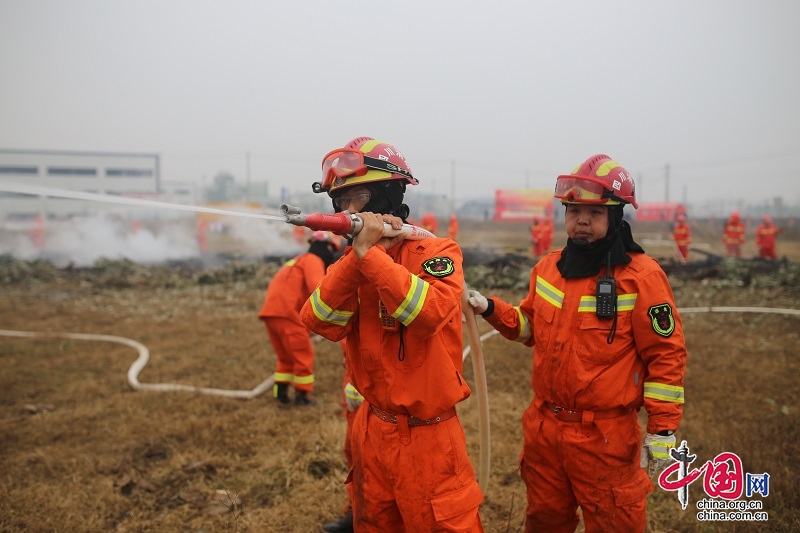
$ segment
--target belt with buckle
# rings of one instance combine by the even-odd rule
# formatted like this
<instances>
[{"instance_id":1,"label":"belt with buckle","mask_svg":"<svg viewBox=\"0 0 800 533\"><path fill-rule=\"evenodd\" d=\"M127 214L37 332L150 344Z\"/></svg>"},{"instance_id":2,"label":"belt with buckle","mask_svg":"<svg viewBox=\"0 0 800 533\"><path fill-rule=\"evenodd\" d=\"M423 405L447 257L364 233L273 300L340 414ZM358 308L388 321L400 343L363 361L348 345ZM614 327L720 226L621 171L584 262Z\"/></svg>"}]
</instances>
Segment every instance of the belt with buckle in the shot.
<instances>
[{"instance_id":1,"label":"belt with buckle","mask_svg":"<svg viewBox=\"0 0 800 533\"><path fill-rule=\"evenodd\" d=\"M393 424L397 424L398 417L406 417L408 422L408 427L414 427L424 425L432 425L449 419L456 416L456 412L455 407L450 408L449 410L433 418L427 419L422 419L409 415L394 414L380 409L369 403L369 408L372 413L380 419Z\"/></svg>"},{"instance_id":2,"label":"belt with buckle","mask_svg":"<svg viewBox=\"0 0 800 533\"><path fill-rule=\"evenodd\" d=\"M584 417L584 413L590 414L588 418L592 420L615 418L631 413L634 410L630 408L617 408L605 410L595 411L573 410L552 404L549 402L544 402L545 411L553 416L556 420L567 422L581 422Z\"/></svg>"}]
</instances>

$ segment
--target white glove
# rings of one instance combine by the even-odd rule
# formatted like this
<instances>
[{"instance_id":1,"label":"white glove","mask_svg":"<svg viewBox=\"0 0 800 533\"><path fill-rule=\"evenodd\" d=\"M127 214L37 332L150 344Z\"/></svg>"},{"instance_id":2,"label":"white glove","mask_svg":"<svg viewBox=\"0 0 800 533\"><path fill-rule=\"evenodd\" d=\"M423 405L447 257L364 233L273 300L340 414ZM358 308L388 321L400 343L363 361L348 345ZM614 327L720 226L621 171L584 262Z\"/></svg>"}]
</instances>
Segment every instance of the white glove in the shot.
<instances>
[{"instance_id":1,"label":"white glove","mask_svg":"<svg viewBox=\"0 0 800 533\"><path fill-rule=\"evenodd\" d=\"M355 412L364 400L364 398L356 388L352 384L348 382L345 387L344 391L347 407L349 412Z\"/></svg>"},{"instance_id":2,"label":"white glove","mask_svg":"<svg viewBox=\"0 0 800 533\"><path fill-rule=\"evenodd\" d=\"M651 477L665 468L674 460L670 455L670 449L675 447L676 443L676 438L674 434L669 436L664 436L648 433L645 439L641 450L640 463L641 468L647 468L649 477Z\"/></svg>"},{"instance_id":3,"label":"white glove","mask_svg":"<svg viewBox=\"0 0 800 533\"><path fill-rule=\"evenodd\" d=\"M311 342L315 344L320 342L325 338L318 334L312 334L310 337Z\"/></svg>"},{"instance_id":4,"label":"white glove","mask_svg":"<svg viewBox=\"0 0 800 533\"><path fill-rule=\"evenodd\" d=\"M488 300L476 290L470 289L468 291L468 302L477 314L481 314L485 312L488 308Z\"/></svg>"}]
</instances>

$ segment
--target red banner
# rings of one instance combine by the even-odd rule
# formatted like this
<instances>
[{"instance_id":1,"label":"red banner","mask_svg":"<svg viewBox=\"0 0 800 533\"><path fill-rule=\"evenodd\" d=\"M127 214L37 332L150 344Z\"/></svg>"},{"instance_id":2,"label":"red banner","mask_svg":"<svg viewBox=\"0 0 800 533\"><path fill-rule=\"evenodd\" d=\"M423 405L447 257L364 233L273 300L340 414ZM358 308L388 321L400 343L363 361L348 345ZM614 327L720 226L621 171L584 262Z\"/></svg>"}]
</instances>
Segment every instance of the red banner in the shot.
<instances>
[{"instance_id":1,"label":"red banner","mask_svg":"<svg viewBox=\"0 0 800 533\"><path fill-rule=\"evenodd\" d=\"M493 220L498 221L532 221L534 217L553 216L553 190L531 189L515 189L513 190L495 190L495 214Z\"/></svg>"}]
</instances>

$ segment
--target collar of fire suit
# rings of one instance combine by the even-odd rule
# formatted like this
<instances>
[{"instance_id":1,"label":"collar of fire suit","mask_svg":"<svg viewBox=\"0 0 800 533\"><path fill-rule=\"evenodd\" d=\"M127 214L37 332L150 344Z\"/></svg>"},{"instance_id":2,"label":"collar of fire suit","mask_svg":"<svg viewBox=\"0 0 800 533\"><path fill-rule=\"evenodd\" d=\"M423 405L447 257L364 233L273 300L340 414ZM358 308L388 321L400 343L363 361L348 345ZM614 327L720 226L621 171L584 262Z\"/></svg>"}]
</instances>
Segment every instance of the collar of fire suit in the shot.
<instances>
[{"instance_id":1,"label":"collar of fire suit","mask_svg":"<svg viewBox=\"0 0 800 533\"><path fill-rule=\"evenodd\" d=\"M633 239L630 227L626 221L622 221L614 233L593 243L580 243L568 238L566 247L562 251L561 257L556 265L563 278L580 278L596 276L606 264L606 254L610 252L611 266L630 263L631 259L626 252L634 252L643 253L644 251Z\"/></svg>"}]
</instances>

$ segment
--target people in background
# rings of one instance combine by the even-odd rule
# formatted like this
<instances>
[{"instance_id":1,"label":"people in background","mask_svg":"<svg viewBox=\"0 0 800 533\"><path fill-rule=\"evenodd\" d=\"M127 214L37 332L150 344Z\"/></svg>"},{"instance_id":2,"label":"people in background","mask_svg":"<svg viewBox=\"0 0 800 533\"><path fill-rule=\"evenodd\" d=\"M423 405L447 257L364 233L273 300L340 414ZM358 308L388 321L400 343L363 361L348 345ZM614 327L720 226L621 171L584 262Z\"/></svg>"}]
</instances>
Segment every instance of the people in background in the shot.
<instances>
[{"instance_id":1,"label":"people in background","mask_svg":"<svg viewBox=\"0 0 800 533\"><path fill-rule=\"evenodd\" d=\"M745 241L745 226L738 211L733 211L726 223L723 232L722 242L725 246L727 256L732 257L741 258L741 248Z\"/></svg>"},{"instance_id":2,"label":"people in background","mask_svg":"<svg viewBox=\"0 0 800 533\"><path fill-rule=\"evenodd\" d=\"M689 248L692 242L691 235L691 231L690 227L686 221L685 215L681 214L678 214L675 219L675 223L673 228L672 237L675 243L679 259L682 263L686 263L688 261L689 253Z\"/></svg>"},{"instance_id":3,"label":"people in background","mask_svg":"<svg viewBox=\"0 0 800 533\"><path fill-rule=\"evenodd\" d=\"M517 306L470 289L469 304L506 338L533 347L533 401L522 416L524 442L519 469L527 491L526 532L572 532L577 528L581 509L586 531L646 531L646 498L654 489L650 477L673 461L668 451L675 446L677 429L683 413L685 369L687 354L681 322L667 276L657 263L633 240L630 226L623 218L623 208L629 204L637 208L634 183L628 171L607 155L593 155L569 174L557 176L555 195L565 207L566 247L539 260L531 272L529 293ZM648 416L644 440L637 413L643 406Z\"/></svg>"},{"instance_id":4,"label":"people in background","mask_svg":"<svg viewBox=\"0 0 800 533\"><path fill-rule=\"evenodd\" d=\"M335 253L341 249L341 238L328 232L316 231L310 235L308 251L286 262L277 272L268 285L258 318L263 321L277 357L273 395L279 406L287 406L293 403L297 406L315 405L316 401L311 396L315 379L313 368L315 355L308 328L302 322L299 314L303 305L322 279L326 269L333 261ZM290 387L295 391L294 401L289 396Z\"/></svg>"},{"instance_id":5,"label":"people in background","mask_svg":"<svg viewBox=\"0 0 800 533\"><path fill-rule=\"evenodd\" d=\"M459 226L457 215L453 212L450 216L449 221L447 237L455 241L457 241Z\"/></svg>"},{"instance_id":6,"label":"people in background","mask_svg":"<svg viewBox=\"0 0 800 533\"><path fill-rule=\"evenodd\" d=\"M758 249L759 257L763 259L773 260L777 260L776 245L777 235L782 231L774 224L771 215L765 215L762 220L762 224L757 227L755 235L756 243Z\"/></svg>"}]
</instances>

